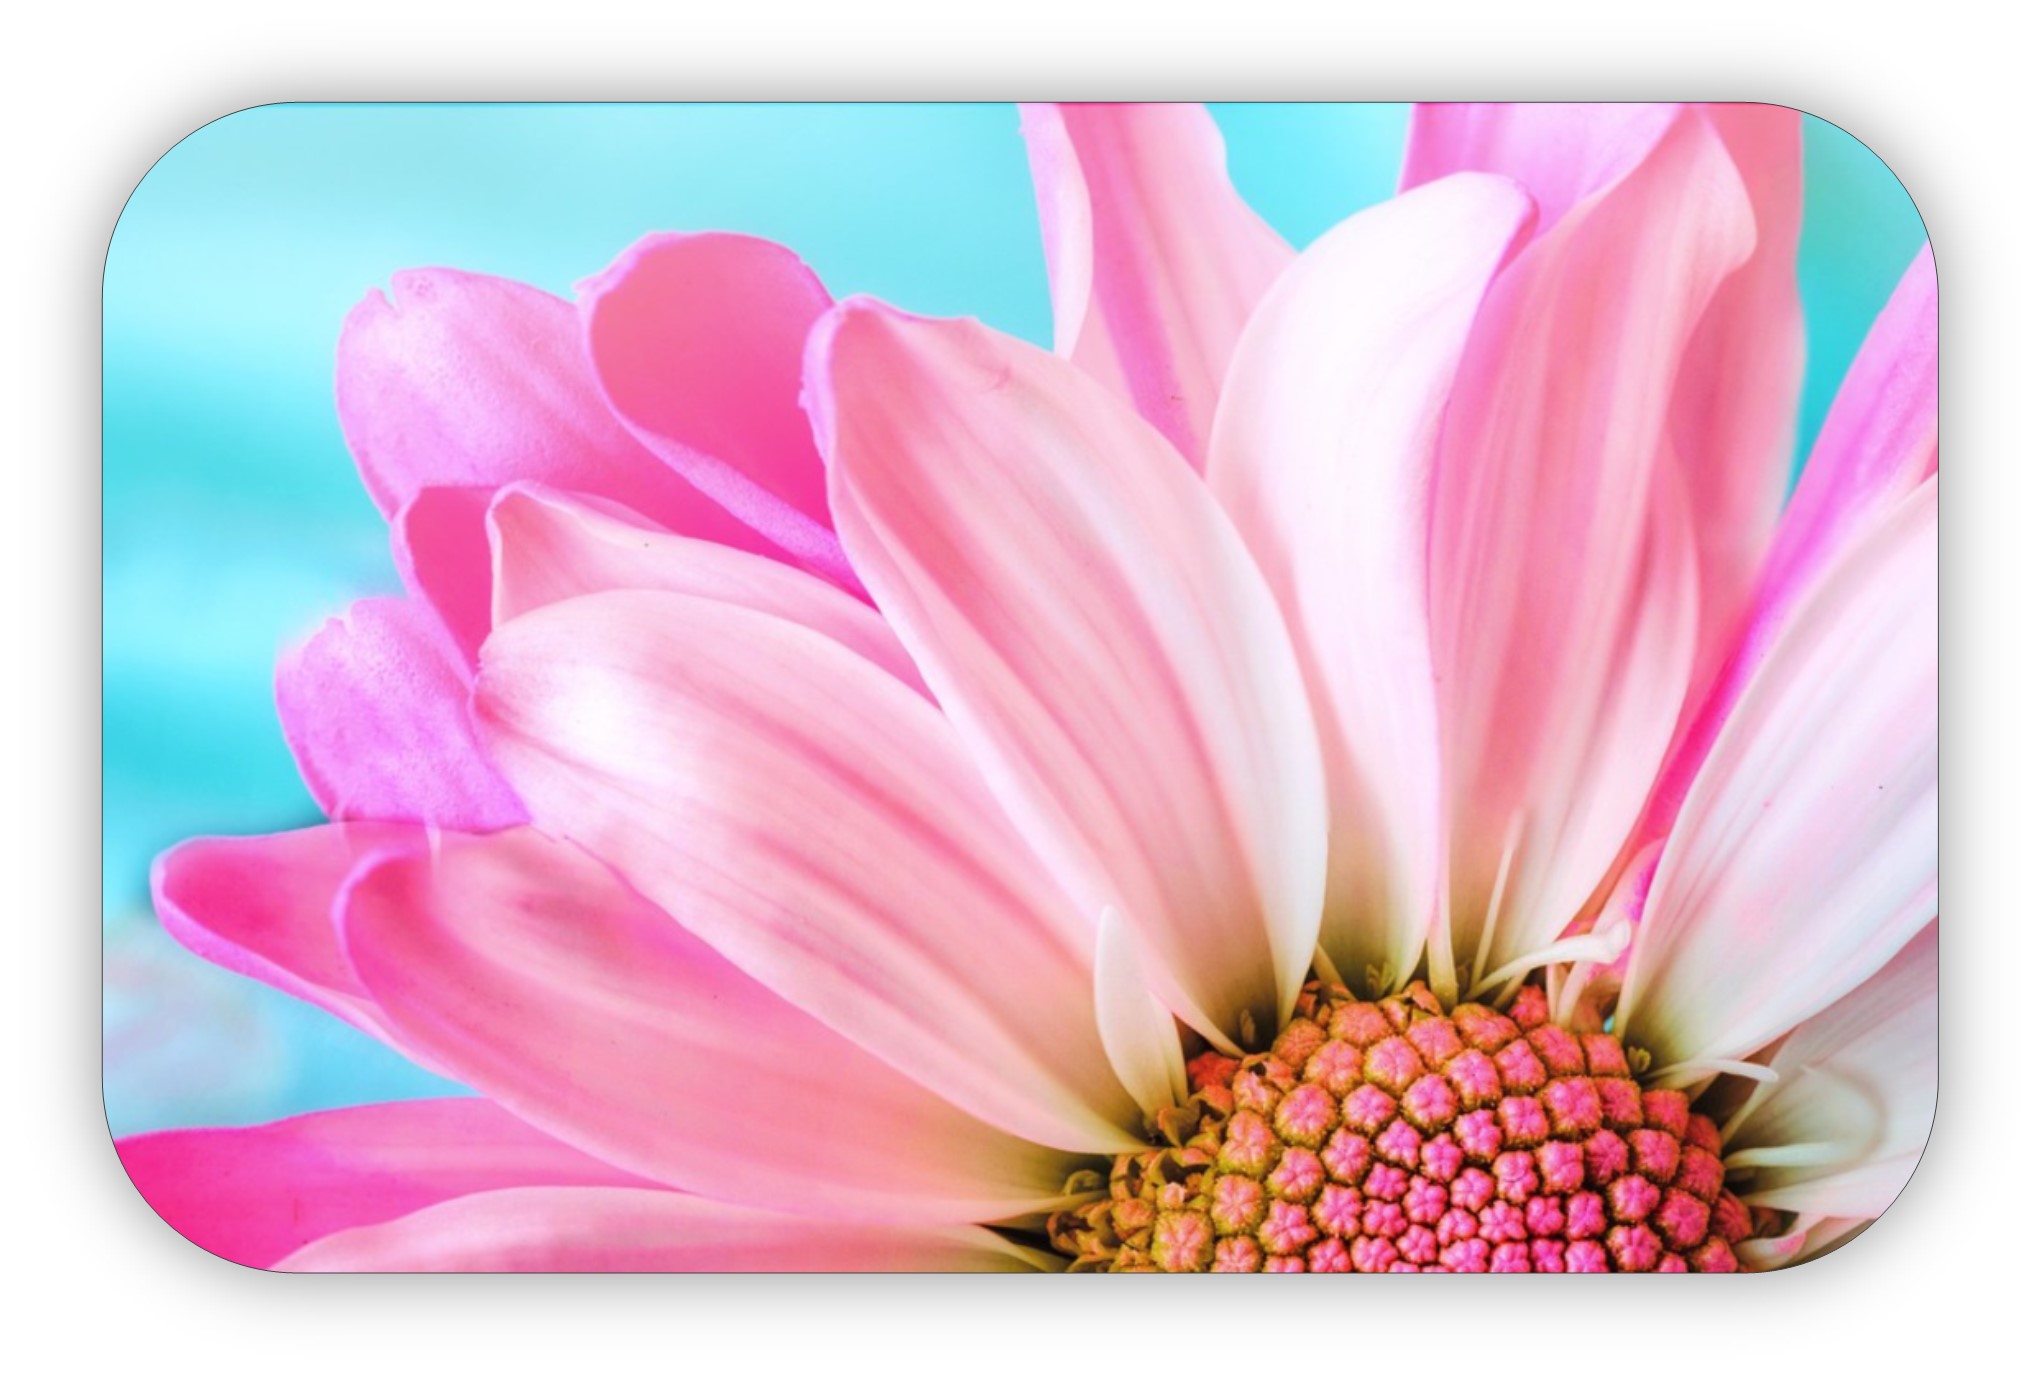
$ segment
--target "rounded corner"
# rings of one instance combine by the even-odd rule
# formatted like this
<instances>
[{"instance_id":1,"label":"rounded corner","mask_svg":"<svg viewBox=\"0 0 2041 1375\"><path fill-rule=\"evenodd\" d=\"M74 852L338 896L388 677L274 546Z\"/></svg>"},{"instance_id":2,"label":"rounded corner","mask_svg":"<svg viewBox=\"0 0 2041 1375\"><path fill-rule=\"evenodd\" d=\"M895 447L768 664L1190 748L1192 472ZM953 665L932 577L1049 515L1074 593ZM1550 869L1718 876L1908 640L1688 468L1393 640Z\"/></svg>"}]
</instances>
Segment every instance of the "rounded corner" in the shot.
<instances>
[{"instance_id":1,"label":"rounded corner","mask_svg":"<svg viewBox=\"0 0 2041 1375\"><path fill-rule=\"evenodd\" d=\"M174 1222L164 1208L158 1204L136 1176L136 1171L130 1163L130 1154L138 1147L144 1150L150 1149L149 1143L163 1141L182 1134L174 1131L136 1133L126 1137L116 1137L109 1120L106 1124L106 1140L120 1174L135 1196L155 1219L173 1236L210 1261L217 1261L234 1270L260 1275L274 1275L290 1273L271 1266L260 1265L229 1255L191 1234Z\"/></svg>"},{"instance_id":2,"label":"rounded corner","mask_svg":"<svg viewBox=\"0 0 2041 1375\"><path fill-rule=\"evenodd\" d=\"M102 259L102 293L106 268L121 226L137 194L168 158L180 148L215 126L256 111L281 107L301 103L287 100L270 100L239 107L209 117L180 135L149 160L148 165L121 196L119 208L107 229L106 250Z\"/></svg>"},{"instance_id":3,"label":"rounded corner","mask_svg":"<svg viewBox=\"0 0 2041 1375\"><path fill-rule=\"evenodd\" d=\"M1754 101L1747 103L1794 111L1806 121L1817 121L1854 143L1882 167L1908 203L1922 227L1928 269L1939 287L1939 268L1928 218L1912 188L1890 161L1879 150L1842 123L1810 110L1782 102Z\"/></svg>"}]
</instances>

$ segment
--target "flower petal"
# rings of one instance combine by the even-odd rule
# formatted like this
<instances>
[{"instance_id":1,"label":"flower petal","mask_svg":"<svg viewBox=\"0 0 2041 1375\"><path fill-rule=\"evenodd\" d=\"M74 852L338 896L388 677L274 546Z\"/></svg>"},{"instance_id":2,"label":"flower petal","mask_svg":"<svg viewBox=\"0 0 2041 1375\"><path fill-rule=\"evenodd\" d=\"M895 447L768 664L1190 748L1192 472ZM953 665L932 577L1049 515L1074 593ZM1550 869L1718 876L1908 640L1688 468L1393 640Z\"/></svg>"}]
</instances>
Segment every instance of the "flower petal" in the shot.
<instances>
[{"instance_id":1,"label":"flower petal","mask_svg":"<svg viewBox=\"0 0 2041 1375\"><path fill-rule=\"evenodd\" d=\"M1728 1155L1793 1148L1810 1155L1805 1164L1774 1155L1738 1193L1747 1203L1797 1212L1797 1225L1823 1218L1862 1219L1881 1216L1911 1177L1925 1146L1936 1108L1938 1080L1938 930L1931 921L1882 971L1789 1034L1767 1061L1779 1077L1726 1139Z\"/></svg>"},{"instance_id":2,"label":"flower petal","mask_svg":"<svg viewBox=\"0 0 2041 1375\"><path fill-rule=\"evenodd\" d=\"M1446 901L1455 959L1472 954L1496 896L1493 961L1501 966L1554 940L1601 883L1635 821L1671 735L1691 677L1695 609L1691 518L1667 439L1668 410L1683 348L1718 285L1751 251L1751 214L1734 164L1707 123L1684 114L1624 179L1578 202L1506 269L1483 307L1449 406L1440 447L1430 565L1434 650L1440 682L1450 844ZM1434 949L1430 977L1451 985L1445 949Z\"/></svg>"},{"instance_id":3,"label":"flower petal","mask_svg":"<svg viewBox=\"0 0 2041 1375\"><path fill-rule=\"evenodd\" d=\"M1258 299L1292 257L1294 251L1238 197L1226 172L1224 143L1208 113L1194 104L1024 105L1023 120L1047 255L1055 317L1056 349L1123 397L1195 465L1202 468L1214 410L1235 343Z\"/></svg>"},{"instance_id":4,"label":"flower petal","mask_svg":"<svg viewBox=\"0 0 2041 1375\"><path fill-rule=\"evenodd\" d=\"M143 1198L170 1226L197 1246L240 1264L270 1269L296 1249L334 1232L381 1223L467 1193L524 1186L653 1187L544 1135L493 1104L480 1099L431 1099L336 1109L253 1127L174 1130L127 1137L116 1144L123 1166Z\"/></svg>"},{"instance_id":5,"label":"flower petal","mask_svg":"<svg viewBox=\"0 0 2041 1375\"><path fill-rule=\"evenodd\" d=\"M1136 1109L1112 1072L1093 1020L1090 926L1066 906L993 803L947 724L928 701L857 654L807 628L744 607L666 592L623 591L576 598L507 622L485 646L475 709L493 756L530 796L541 827L586 846L728 959L832 1028L977 1116L1028 1139L1070 1150L1131 1150Z\"/></svg>"},{"instance_id":6,"label":"flower petal","mask_svg":"<svg viewBox=\"0 0 2041 1375\"><path fill-rule=\"evenodd\" d=\"M374 598L354 603L344 618L333 618L305 644L280 658L275 685L283 731L314 799L334 819L408 820L467 830L487 830L525 820L523 805L480 751L467 717L468 673L458 649L427 606L404 598Z\"/></svg>"},{"instance_id":7,"label":"flower petal","mask_svg":"<svg viewBox=\"0 0 2041 1375\"><path fill-rule=\"evenodd\" d=\"M1674 816L1725 719L1772 648L1786 622L1837 556L1938 470L1938 294L1932 259L1924 246L1878 318L1845 379L1785 513L1736 643L1713 679L1712 687L1682 732L1681 741L1657 785L1645 821L1646 828L1662 835Z\"/></svg>"},{"instance_id":8,"label":"flower petal","mask_svg":"<svg viewBox=\"0 0 2041 1375\"><path fill-rule=\"evenodd\" d=\"M374 291L347 317L339 348L337 398L342 428L376 506L389 517L427 485L491 488L523 478L618 499L671 529L744 548L770 548L763 539L724 511L630 436L606 405L584 354L576 310L570 303L514 281L446 269L401 272L393 279L390 298Z\"/></svg>"},{"instance_id":9,"label":"flower petal","mask_svg":"<svg viewBox=\"0 0 2041 1375\"><path fill-rule=\"evenodd\" d=\"M682 1272L1027 1271L1048 1268L1048 1260L980 1228L853 1224L761 1211L681 1194L608 1188L520 1188L470 1195L426 1208L397 1220L329 1236L284 1259L281 1269L307 1271Z\"/></svg>"},{"instance_id":10,"label":"flower petal","mask_svg":"<svg viewBox=\"0 0 2041 1375\"><path fill-rule=\"evenodd\" d=\"M432 607L458 647L466 667L471 673L479 647L490 627L491 554L485 519L493 493L486 487L422 487L391 519L391 538L394 561L407 589Z\"/></svg>"},{"instance_id":11,"label":"flower petal","mask_svg":"<svg viewBox=\"0 0 2041 1375\"><path fill-rule=\"evenodd\" d=\"M750 607L817 630L918 688L920 676L895 635L870 605L805 572L754 554L666 532L624 508L531 485L503 489L489 512L489 536L495 550L496 578L493 619L498 624L557 601L598 591L638 588L674 591Z\"/></svg>"},{"instance_id":12,"label":"flower petal","mask_svg":"<svg viewBox=\"0 0 2041 1375\"><path fill-rule=\"evenodd\" d=\"M1650 1050L1662 1068L1695 1059L1742 1059L1832 1003L1885 964L1936 913L1938 864L1936 580L1937 492L1932 478L1840 558L1788 622L1722 729L1672 829L1643 915L1617 1015L1617 1030Z\"/></svg>"},{"instance_id":13,"label":"flower petal","mask_svg":"<svg viewBox=\"0 0 2041 1375\"><path fill-rule=\"evenodd\" d=\"M1117 912L1107 909L1099 918L1094 969L1094 995L1102 1041L1111 1064L1134 1099L1149 1117L1181 1100L1187 1094L1187 1071L1175 1020L1148 988L1131 932Z\"/></svg>"},{"instance_id":14,"label":"flower petal","mask_svg":"<svg viewBox=\"0 0 2041 1375\"><path fill-rule=\"evenodd\" d=\"M1457 172L1476 171L1506 175L1524 187L1538 205L1540 233L1553 227L1578 203L1625 179L1657 147L1680 114L1679 106L1663 104L1518 102L1510 103L1419 103L1413 107L1401 185L1406 191Z\"/></svg>"},{"instance_id":15,"label":"flower petal","mask_svg":"<svg viewBox=\"0 0 2041 1375\"><path fill-rule=\"evenodd\" d=\"M809 328L829 307L832 299L811 270L790 251L766 240L730 233L657 233L639 240L601 274L578 285L587 352L603 394L616 414L641 442L737 518L809 567L850 587L857 585L830 530L823 469L798 401L803 346Z\"/></svg>"},{"instance_id":16,"label":"flower petal","mask_svg":"<svg viewBox=\"0 0 2041 1375\"><path fill-rule=\"evenodd\" d=\"M172 938L209 961L305 1000L394 1045L396 1038L341 950L332 919L336 897L355 868L372 855L424 846L428 840L422 829L409 824L352 822L262 836L190 839L159 856L152 870L152 889L158 918Z\"/></svg>"},{"instance_id":17,"label":"flower petal","mask_svg":"<svg viewBox=\"0 0 2041 1375\"><path fill-rule=\"evenodd\" d=\"M753 981L576 848L526 828L484 837L446 836L438 852L394 858L358 877L349 892L343 921L348 954L399 1034L522 1118L606 1161L689 1191L837 1217L984 1218L1028 1211L1054 1195L1071 1167L1068 1158L1020 1142L974 1120L875 1059Z\"/></svg>"},{"instance_id":18,"label":"flower petal","mask_svg":"<svg viewBox=\"0 0 2041 1375\"><path fill-rule=\"evenodd\" d=\"M1209 1036L1240 1036L1244 1015L1268 1035L1286 1019L1316 944L1326 874L1326 792L1308 700L1276 603L1216 500L1150 428L1070 364L970 321L922 321L861 300L843 303L812 336L807 394L830 473L838 528L857 568L1006 809L1063 883L1079 913L1118 909L1136 932L1170 1009Z\"/></svg>"},{"instance_id":19,"label":"flower petal","mask_svg":"<svg viewBox=\"0 0 2041 1375\"><path fill-rule=\"evenodd\" d=\"M1216 422L1207 480L1255 555L1284 610L1313 701L1326 758L1332 814L1331 861L1322 944L1354 987L1399 988L1416 969L1436 900L1439 851L1439 742L1425 584L1430 485L1440 419L1478 304L1532 209L1522 192L1501 178L1465 174L1437 182L1352 217L1314 243L1270 289L1241 340Z\"/></svg>"}]
</instances>

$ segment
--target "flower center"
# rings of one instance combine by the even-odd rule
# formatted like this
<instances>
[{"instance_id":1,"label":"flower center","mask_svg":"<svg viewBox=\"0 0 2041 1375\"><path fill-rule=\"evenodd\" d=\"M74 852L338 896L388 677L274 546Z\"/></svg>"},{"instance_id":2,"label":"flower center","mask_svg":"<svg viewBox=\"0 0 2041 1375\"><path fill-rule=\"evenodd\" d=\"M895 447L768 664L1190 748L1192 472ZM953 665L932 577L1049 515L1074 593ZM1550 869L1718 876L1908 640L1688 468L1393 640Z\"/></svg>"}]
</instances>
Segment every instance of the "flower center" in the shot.
<instances>
[{"instance_id":1,"label":"flower center","mask_svg":"<svg viewBox=\"0 0 2041 1375\"><path fill-rule=\"evenodd\" d=\"M1422 983L1373 1003L1313 982L1268 1051L1238 1060L1209 1052L1191 1060L1189 1102L1160 1114L1155 1148L1114 1158L1103 1198L1054 1215L1047 1226L1052 1243L1080 1270L1249 1271L1723 1271L1739 1268L1733 1245L1752 1234L1751 1213L1724 1185L1719 1130L1677 1090L1644 1090L1615 1036L1573 1032L1549 1019L1544 992L1528 986L1502 1011L1469 1001L1447 1012Z\"/></svg>"}]
</instances>

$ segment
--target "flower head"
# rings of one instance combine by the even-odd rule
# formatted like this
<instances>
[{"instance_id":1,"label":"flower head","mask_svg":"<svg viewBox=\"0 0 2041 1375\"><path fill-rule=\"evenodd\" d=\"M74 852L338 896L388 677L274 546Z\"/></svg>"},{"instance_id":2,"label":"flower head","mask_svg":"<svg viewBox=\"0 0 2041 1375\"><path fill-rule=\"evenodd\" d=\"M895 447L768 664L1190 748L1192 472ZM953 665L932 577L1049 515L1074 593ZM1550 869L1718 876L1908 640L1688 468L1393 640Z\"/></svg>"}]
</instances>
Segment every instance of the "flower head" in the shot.
<instances>
[{"instance_id":1,"label":"flower head","mask_svg":"<svg viewBox=\"0 0 2041 1375\"><path fill-rule=\"evenodd\" d=\"M279 668L285 730L331 825L279 836L187 842L158 862L158 913L193 950L321 1005L483 1097L347 1109L247 1130L159 1133L122 1143L142 1191L193 1239L249 1263L299 1268L1727 1269L1809 1256L1879 1215L1919 1157L1933 1100L1936 900L1934 276L1924 252L1876 324L1782 516L1799 371L1797 116L1771 107L1421 107L1401 193L1295 253L1232 193L1214 126L1194 107L1033 108L1024 117L1056 304L1056 350L829 292L788 250L733 234L653 235L566 301L453 271L409 274L355 311L341 336L340 416L412 595L357 604Z\"/></svg>"}]
</instances>

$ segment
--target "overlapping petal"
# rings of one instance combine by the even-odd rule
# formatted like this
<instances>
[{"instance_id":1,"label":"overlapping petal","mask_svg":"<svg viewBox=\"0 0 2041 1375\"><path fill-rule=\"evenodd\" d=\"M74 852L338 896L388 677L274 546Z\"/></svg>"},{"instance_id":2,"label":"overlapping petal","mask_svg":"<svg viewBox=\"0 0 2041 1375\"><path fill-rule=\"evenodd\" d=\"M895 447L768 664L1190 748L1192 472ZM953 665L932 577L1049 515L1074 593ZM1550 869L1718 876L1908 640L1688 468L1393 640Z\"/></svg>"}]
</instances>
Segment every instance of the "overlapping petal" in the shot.
<instances>
[{"instance_id":1,"label":"overlapping petal","mask_svg":"<svg viewBox=\"0 0 2041 1375\"><path fill-rule=\"evenodd\" d=\"M436 849L378 864L351 885L344 915L346 947L361 980L403 1042L548 1132L624 1169L697 1193L823 1215L955 1220L1027 1212L1054 1198L1071 1167L1069 1160L987 1127L872 1057L754 981L570 845L524 828L484 838L444 836Z\"/></svg>"},{"instance_id":2,"label":"overlapping petal","mask_svg":"<svg viewBox=\"0 0 2041 1375\"><path fill-rule=\"evenodd\" d=\"M1754 1165L1758 1173L1738 1192L1750 1204L1793 1211L1802 1226L1822 1218L1863 1219L1881 1216L1910 1178L1922 1154L1935 1113L1938 1075L1938 929L1931 922L1881 971L1788 1035L1767 1061L1778 1083L1760 1086L1754 1106L1735 1123L1725 1142L1731 1166Z\"/></svg>"},{"instance_id":3,"label":"overlapping petal","mask_svg":"<svg viewBox=\"0 0 2041 1375\"><path fill-rule=\"evenodd\" d=\"M1617 1017L1617 1031L1652 1052L1659 1066L1747 1056L1842 997L1890 960L1937 911L1937 830L1936 482L1931 478L1837 559L1788 622L1721 730L1672 829L1641 921Z\"/></svg>"},{"instance_id":4,"label":"overlapping petal","mask_svg":"<svg viewBox=\"0 0 2041 1375\"><path fill-rule=\"evenodd\" d=\"M344 617L330 619L308 642L279 659L275 690L283 732L315 801L334 819L403 820L470 830L487 830L525 820L524 806L480 751L467 715L469 672L453 640L428 605L408 599L374 598L355 603Z\"/></svg>"},{"instance_id":5,"label":"overlapping petal","mask_svg":"<svg viewBox=\"0 0 2041 1375\"><path fill-rule=\"evenodd\" d=\"M469 1193L517 1187L655 1187L547 1137L492 1103L479 1099L430 1099L341 1108L254 1127L174 1130L130 1136L117 1143L121 1162L143 1199L174 1229L201 1248L244 1265L269 1268L300 1248L332 1233L382 1223Z\"/></svg>"},{"instance_id":6,"label":"overlapping petal","mask_svg":"<svg viewBox=\"0 0 2041 1375\"><path fill-rule=\"evenodd\" d=\"M1290 247L1237 195L1227 174L1223 141L1208 112L1193 104L1024 105L1023 119L1049 270L1058 354L1072 360L1127 401L1197 467L1203 468L1215 408L1236 341L1261 295L1294 254Z\"/></svg>"},{"instance_id":7,"label":"overlapping petal","mask_svg":"<svg viewBox=\"0 0 2041 1375\"><path fill-rule=\"evenodd\" d=\"M1446 902L1457 960L1487 942L1501 964L1553 940L1603 880L1633 824L1669 742L1691 677L1698 597L1690 502L1671 462L1667 419L1684 349L1722 280L1748 257L1754 240L1750 208L1734 163L1708 123L1683 113L1624 178L1578 201L1505 270L1481 313L1447 413L1435 486L1430 578L1450 832ZM1450 960L1436 948L1431 977L1450 984ZM1480 935L1493 912L1492 943Z\"/></svg>"},{"instance_id":8,"label":"overlapping petal","mask_svg":"<svg viewBox=\"0 0 2041 1375\"><path fill-rule=\"evenodd\" d=\"M1531 215L1528 199L1502 178L1460 174L1356 215L1321 238L1276 282L1243 335L1218 413L1207 478L1281 601L1316 710L1331 803L1330 869L1321 942L1355 987L1397 988L1415 971L1436 903L1440 837L1439 739L1426 584L1433 463L1440 421L1475 313L1492 277Z\"/></svg>"},{"instance_id":9,"label":"overlapping petal","mask_svg":"<svg viewBox=\"0 0 2041 1375\"><path fill-rule=\"evenodd\" d=\"M927 700L858 654L808 628L745 607L667 592L607 592L549 606L502 625L485 647L475 709L493 756L530 801L539 826L587 846L731 961L844 1035L988 1122L1054 1147L1111 1151L1127 1147L1138 1112L1113 1073L1093 1023L1090 924L1067 907L978 780L956 735Z\"/></svg>"},{"instance_id":10,"label":"overlapping petal","mask_svg":"<svg viewBox=\"0 0 2041 1375\"><path fill-rule=\"evenodd\" d=\"M603 395L633 435L703 492L798 562L847 586L856 586L829 526L823 469L798 402L803 345L810 327L832 300L812 271L789 250L765 240L729 233L647 235L601 274L580 284L580 308L588 355Z\"/></svg>"},{"instance_id":11,"label":"overlapping petal","mask_svg":"<svg viewBox=\"0 0 2041 1375\"><path fill-rule=\"evenodd\" d=\"M1308 701L1279 609L1239 537L1205 486L1138 417L1070 364L970 321L929 321L853 300L826 319L811 342L807 394L829 470L837 527L864 582L908 649L993 790L1084 914L1115 908L1137 934L1151 978L1174 1012L1211 1037L1240 1037L1243 1016L1269 1034L1289 1010L1315 946L1324 890L1327 822L1323 773Z\"/></svg>"},{"instance_id":12,"label":"overlapping petal","mask_svg":"<svg viewBox=\"0 0 2041 1375\"><path fill-rule=\"evenodd\" d=\"M756 1210L680 1194L621 1189L555 1187L499 1190L455 1199L390 1222L333 1234L285 1258L281 1269L305 1271L454 1271L627 1272L650 1271L1029 1271L1047 1268L1044 1258L981 1228L851 1224Z\"/></svg>"},{"instance_id":13,"label":"overlapping petal","mask_svg":"<svg viewBox=\"0 0 2041 1375\"><path fill-rule=\"evenodd\" d=\"M643 589L675 591L746 606L807 626L837 641L917 687L919 676L895 635L870 605L803 571L751 553L665 531L624 508L531 485L504 488L489 511L488 526L494 557L493 622L499 623L560 600L604 590Z\"/></svg>"}]
</instances>

